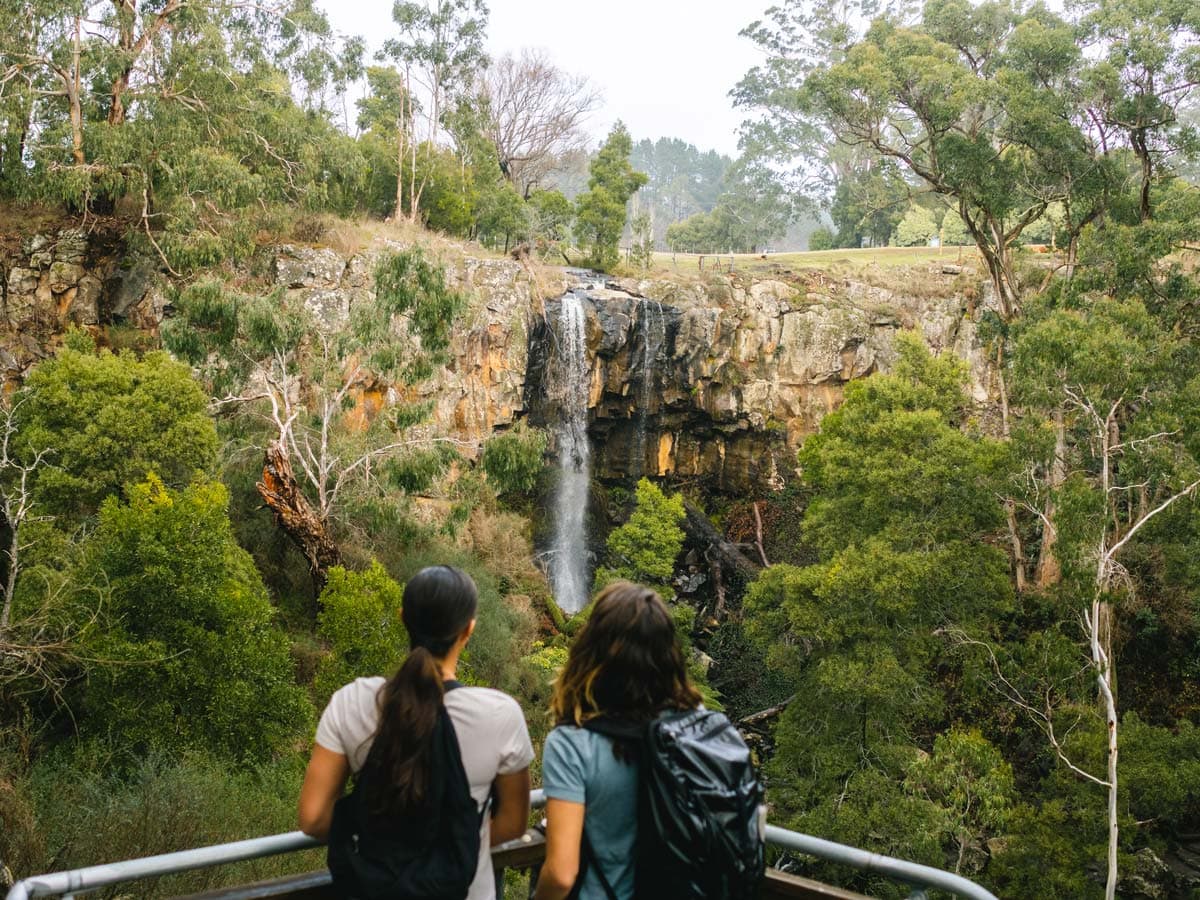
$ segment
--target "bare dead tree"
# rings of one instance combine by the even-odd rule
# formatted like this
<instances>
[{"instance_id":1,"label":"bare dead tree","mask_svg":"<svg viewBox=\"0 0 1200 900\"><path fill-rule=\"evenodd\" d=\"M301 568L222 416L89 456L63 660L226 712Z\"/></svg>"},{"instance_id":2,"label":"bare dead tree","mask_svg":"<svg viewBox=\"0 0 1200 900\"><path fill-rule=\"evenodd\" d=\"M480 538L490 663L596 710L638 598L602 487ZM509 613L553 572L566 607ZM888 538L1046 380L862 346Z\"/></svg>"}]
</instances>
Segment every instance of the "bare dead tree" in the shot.
<instances>
[{"instance_id":1,"label":"bare dead tree","mask_svg":"<svg viewBox=\"0 0 1200 900\"><path fill-rule=\"evenodd\" d=\"M1117 799L1118 721L1115 692L1115 668L1111 598L1116 590L1133 590L1131 581L1117 559L1118 554L1147 523L1180 500L1194 495L1200 486L1199 478L1177 490L1164 491L1158 503L1151 508L1139 503L1125 524L1115 515L1106 515L1100 524L1095 553L1095 592L1089 608L1084 611L1083 621L1099 696L1107 721L1108 843L1106 900L1114 900L1117 880L1117 856L1118 842ZM1130 488L1117 482L1115 464L1118 458L1140 444L1159 443L1175 435L1163 432L1128 441L1122 441L1120 427L1125 398L1120 396L1107 411L1097 407L1083 392L1068 388L1064 390L1069 404L1085 415L1089 421L1101 468L1099 485L1106 501L1106 513L1112 506L1114 497Z\"/></svg>"},{"instance_id":2,"label":"bare dead tree","mask_svg":"<svg viewBox=\"0 0 1200 900\"><path fill-rule=\"evenodd\" d=\"M488 103L490 119L488 136L495 144L502 172L526 198L553 173L561 170L563 158L585 148L589 137L582 128L590 113L598 107L601 97L586 78L571 75L554 66L543 51L525 49L518 56L506 55L496 60L491 68L480 78L478 90Z\"/></svg>"},{"instance_id":3,"label":"bare dead tree","mask_svg":"<svg viewBox=\"0 0 1200 900\"><path fill-rule=\"evenodd\" d=\"M281 528L306 557L316 594L320 595L331 567L340 564L340 553L334 535L334 525L343 495L351 486L383 489L379 464L409 451L447 443L475 450L476 444L447 436L407 435L402 429L381 440L357 441L344 416L361 391L376 385L376 377L355 353L346 358L339 354L337 336L321 330L310 336L311 345L277 349L270 358L252 361L256 370L253 383L265 389L213 400L214 412L265 400L273 437L265 448L262 478L255 487Z\"/></svg>"},{"instance_id":4,"label":"bare dead tree","mask_svg":"<svg viewBox=\"0 0 1200 900\"><path fill-rule=\"evenodd\" d=\"M18 454L14 443L18 429L17 416L21 401L5 403L0 407L0 521L4 543L0 551L4 565L4 578L0 588L2 599L0 606L0 640L7 632L11 624L13 602L22 560L21 553L30 545L23 543L22 526L33 517L32 481L38 470L46 466L51 450L42 449L23 458Z\"/></svg>"}]
</instances>

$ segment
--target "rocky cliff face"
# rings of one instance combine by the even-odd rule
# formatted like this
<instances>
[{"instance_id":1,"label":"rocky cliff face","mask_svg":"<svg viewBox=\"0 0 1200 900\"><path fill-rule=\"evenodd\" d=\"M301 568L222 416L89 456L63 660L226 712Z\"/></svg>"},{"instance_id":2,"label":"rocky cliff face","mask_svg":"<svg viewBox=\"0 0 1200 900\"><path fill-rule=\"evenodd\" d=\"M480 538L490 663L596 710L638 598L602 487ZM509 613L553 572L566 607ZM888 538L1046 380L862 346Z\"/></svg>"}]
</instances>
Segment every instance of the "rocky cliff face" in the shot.
<instances>
[{"instance_id":1,"label":"rocky cliff face","mask_svg":"<svg viewBox=\"0 0 1200 900\"><path fill-rule=\"evenodd\" d=\"M976 398L986 400L989 375L965 298L975 286L934 271L919 291L810 275L783 281L719 275L705 279L609 281L583 288L592 374L588 416L598 478L621 479L647 475L705 480L713 488L734 494L777 487L793 468L796 447L841 400L846 382L887 368L895 359L895 337L902 328L917 328L934 350L954 352L970 361ZM550 424L557 413L547 398L547 364L553 353L560 296L583 276L558 271L536 272L516 261L474 258L456 251L441 253L451 279L472 295L471 307L452 337L451 362L418 392L434 406L428 430L458 438L471 456L487 437L528 415L535 424ZM152 260L131 258L114 233L70 227L9 242L0 255L4 326L0 333L0 365L11 380L42 357L71 323L101 332L122 325L153 334L169 311L169 284ZM356 253L289 245L264 249L248 267L263 290L280 290L287 302L305 304L324 321L335 321L372 296L371 274L380 255L400 245L379 241ZM364 414L388 401L386 385L363 390Z\"/></svg>"},{"instance_id":2,"label":"rocky cliff face","mask_svg":"<svg viewBox=\"0 0 1200 900\"><path fill-rule=\"evenodd\" d=\"M4 316L0 328L0 369L6 381L15 379L49 352L59 336L71 325L86 327L125 325L152 333L161 321L165 305L164 295L155 279L156 268L148 261L129 258L119 232L109 227L72 225L54 230L6 240L0 246L0 297Z\"/></svg>"},{"instance_id":3,"label":"rocky cliff face","mask_svg":"<svg viewBox=\"0 0 1200 900\"><path fill-rule=\"evenodd\" d=\"M896 357L895 337L902 328L917 328L934 350L955 352L971 362L973 390L979 400L986 399L989 372L975 341L975 326L962 295L941 285L938 297L920 297L856 282L833 282L816 274L796 283L719 278L702 284L663 281L617 282L585 292L592 355L591 430L600 478L626 478L647 475L705 479L721 491L739 493L779 486L794 464L795 449L841 401L846 382L888 368ZM557 414L547 399L544 383L548 357L553 351L558 302L550 301L532 328L526 403L535 422L545 422Z\"/></svg>"}]
</instances>

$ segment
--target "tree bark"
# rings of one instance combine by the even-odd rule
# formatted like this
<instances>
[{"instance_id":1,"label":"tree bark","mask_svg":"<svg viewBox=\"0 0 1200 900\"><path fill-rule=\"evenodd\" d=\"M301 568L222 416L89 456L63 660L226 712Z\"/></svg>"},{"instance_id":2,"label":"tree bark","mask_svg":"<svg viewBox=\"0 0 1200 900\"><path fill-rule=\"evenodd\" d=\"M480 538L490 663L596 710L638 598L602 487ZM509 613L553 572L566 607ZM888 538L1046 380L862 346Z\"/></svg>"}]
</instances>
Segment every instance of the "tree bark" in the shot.
<instances>
[{"instance_id":1,"label":"tree bark","mask_svg":"<svg viewBox=\"0 0 1200 900\"><path fill-rule=\"evenodd\" d=\"M1044 588L1057 584L1061 577L1061 567L1056 555L1057 533L1054 523L1056 516L1056 506L1051 493L1045 504L1043 516L1043 536L1035 578L1035 582L1039 588ZM1065 480L1065 422L1063 410L1060 406L1053 413L1055 432L1055 449L1048 480L1048 485L1051 492L1060 488Z\"/></svg>"},{"instance_id":2,"label":"tree bark","mask_svg":"<svg viewBox=\"0 0 1200 900\"><path fill-rule=\"evenodd\" d=\"M276 522L303 553L308 563L315 591L318 597L328 579L328 569L340 563L340 554L324 520L302 492L285 449L279 442L273 442L266 448L262 480L256 486L266 505L272 510Z\"/></svg>"},{"instance_id":3,"label":"tree bark","mask_svg":"<svg viewBox=\"0 0 1200 900\"><path fill-rule=\"evenodd\" d=\"M1092 604L1090 620L1092 662L1096 672L1099 693L1107 726L1107 833L1107 872L1105 900L1114 900L1118 876L1118 769L1118 727L1111 650L1111 609L1109 603L1100 601L1099 596ZM1103 582L1105 577L1103 560L1098 581Z\"/></svg>"},{"instance_id":4,"label":"tree bark","mask_svg":"<svg viewBox=\"0 0 1200 900\"><path fill-rule=\"evenodd\" d=\"M0 609L0 636L7 630L11 620L11 613L19 564L18 555L19 548L17 527L6 519L0 527L7 539L8 549L4 554L4 594L3 605Z\"/></svg>"},{"instance_id":5,"label":"tree bark","mask_svg":"<svg viewBox=\"0 0 1200 900\"><path fill-rule=\"evenodd\" d=\"M397 139L397 184L395 200L394 221L399 222L404 215L403 200L405 145L405 132L402 113L399 125Z\"/></svg>"},{"instance_id":6,"label":"tree bark","mask_svg":"<svg viewBox=\"0 0 1200 900\"><path fill-rule=\"evenodd\" d=\"M134 35L136 24L136 0L114 0L119 29L118 44L125 57L123 67L114 80L110 92L110 102L107 120L110 125L122 125L125 120L125 108L123 96L129 85L134 65Z\"/></svg>"},{"instance_id":7,"label":"tree bark","mask_svg":"<svg viewBox=\"0 0 1200 900\"><path fill-rule=\"evenodd\" d=\"M1131 128L1130 135L1130 142L1135 155L1139 160L1141 167L1142 182L1140 191L1139 210L1140 221L1146 221L1152 218L1151 191L1153 172L1153 164L1146 138L1146 128Z\"/></svg>"},{"instance_id":8,"label":"tree bark","mask_svg":"<svg viewBox=\"0 0 1200 900\"><path fill-rule=\"evenodd\" d=\"M1011 498L1006 498L1004 502L1007 528L1009 535L1013 558L1013 567L1016 591L1023 594L1027 585L1027 560L1018 527L1015 501ZM1011 439L1010 409L1006 381L1003 368L1004 362L1004 342L1000 340L996 356L996 370L999 395L1001 403L1002 425L1002 434L1006 441Z\"/></svg>"},{"instance_id":9,"label":"tree bark","mask_svg":"<svg viewBox=\"0 0 1200 900\"><path fill-rule=\"evenodd\" d=\"M965 200L959 199L959 213L987 266L1003 321L1011 321L1019 311L1019 301L1015 276L1012 271L1011 250L998 223L988 219L977 222L971 215Z\"/></svg>"},{"instance_id":10,"label":"tree bark","mask_svg":"<svg viewBox=\"0 0 1200 900\"><path fill-rule=\"evenodd\" d=\"M1024 593L1027 587L1026 568L1027 562L1018 528L1015 503L1011 498L1006 498L1005 505L1006 520L1013 554L1013 567L1015 582L1015 588L1018 594Z\"/></svg>"},{"instance_id":11,"label":"tree bark","mask_svg":"<svg viewBox=\"0 0 1200 900\"><path fill-rule=\"evenodd\" d=\"M769 567L770 563L765 552L763 540L763 524L757 500L753 505L756 527L756 546L764 567Z\"/></svg>"},{"instance_id":12,"label":"tree bark","mask_svg":"<svg viewBox=\"0 0 1200 900\"><path fill-rule=\"evenodd\" d=\"M72 133L72 154L75 165L84 166L86 161L83 146L83 119L81 103L81 42L82 20L80 16L75 17L75 33L73 45L72 68L66 87Z\"/></svg>"},{"instance_id":13,"label":"tree bark","mask_svg":"<svg viewBox=\"0 0 1200 900\"><path fill-rule=\"evenodd\" d=\"M774 718L780 715L797 696L793 694L781 703L777 705L746 716L740 719L737 724L740 726L755 726Z\"/></svg>"}]
</instances>

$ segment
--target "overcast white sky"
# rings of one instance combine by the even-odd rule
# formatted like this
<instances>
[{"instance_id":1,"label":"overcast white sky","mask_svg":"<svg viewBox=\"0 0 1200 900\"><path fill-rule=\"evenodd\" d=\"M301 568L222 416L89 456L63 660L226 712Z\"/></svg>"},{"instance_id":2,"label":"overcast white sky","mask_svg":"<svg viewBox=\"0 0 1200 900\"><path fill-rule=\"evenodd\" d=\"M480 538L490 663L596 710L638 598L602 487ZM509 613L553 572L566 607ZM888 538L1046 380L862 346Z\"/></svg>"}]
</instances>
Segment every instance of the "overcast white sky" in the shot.
<instances>
[{"instance_id":1,"label":"overcast white sky","mask_svg":"<svg viewBox=\"0 0 1200 900\"><path fill-rule=\"evenodd\" d=\"M603 92L604 104L593 116L590 127L599 142L617 118L624 120L634 138L679 137L701 148L737 155L737 128L743 116L733 109L727 93L760 57L752 44L737 33L760 15L770 0L494 0L489 0L490 13L488 50L493 56L531 46L546 49L561 69L587 76ZM392 0L318 0L340 32L365 36L372 50L395 30L391 20Z\"/></svg>"}]
</instances>

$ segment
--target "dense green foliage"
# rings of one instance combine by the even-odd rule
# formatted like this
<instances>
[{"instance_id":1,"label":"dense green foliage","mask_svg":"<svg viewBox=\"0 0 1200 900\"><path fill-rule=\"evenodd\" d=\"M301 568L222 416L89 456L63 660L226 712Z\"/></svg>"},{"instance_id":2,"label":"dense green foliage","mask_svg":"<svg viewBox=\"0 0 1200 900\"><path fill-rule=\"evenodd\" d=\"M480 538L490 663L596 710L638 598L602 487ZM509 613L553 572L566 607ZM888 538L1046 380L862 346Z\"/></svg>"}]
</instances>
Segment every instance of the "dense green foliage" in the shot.
<instances>
[{"instance_id":1,"label":"dense green foliage","mask_svg":"<svg viewBox=\"0 0 1200 900\"><path fill-rule=\"evenodd\" d=\"M0 835L0 852L13 873L39 873L86 866L101 861L133 858L295 830L295 802L303 773L302 761L294 757L233 770L224 759L193 753L178 761L157 754L141 760L131 772L114 772L100 753L52 753L0 790L0 819L6 827ZM136 884L139 898L162 898L262 880L295 872L317 870L324 862L324 850L312 851L187 872Z\"/></svg>"},{"instance_id":2,"label":"dense green foliage","mask_svg":"<svg viewBox=\"0 0 1200 900\"><path fill-rule=\"evenodd\" d=\"M366 571L358 574L335 566L321 597L321 610L318 615L316 633L328 646L328 653L320 660L313 689L319 702L325 703L335 690L357 678L391 674L397 667L408 642L407 633L401 620L402 588L392 579L377 561Z\"/></svg>"},{"instance_id":3,"label":"dense green foliage","mask_svg":"<svg viewBox=\"0 0 1200 900\"><path fill-rule=\"evenodd\" d=\"M515 429L492 438L485 444L481 458L481 465L499 494L529 493L535 487L544 467L544 455L548 442L545 432L522 425Z\"/></svg>"},{"instance_id":4,"label":"dense green foliage","mask_svg":"<svg viewBox=\"0 0 1200 900\"><path fill-rule=\"evenodd\" d=\"M260 577L248 554L235 543L227 514L227 491L218 483L197 482L176 493L154 478L131 488L128 504L111 497L102 506L96 531L88 541L80 581L85 584L102 584L106 600L86 652L104 663L94 666L79 691L82 733L111 741L117 750L156 750L177 754L184 750L209 750L243 760L266 760L305 731L313 722L310 702L293 682L286 636L273 624L274 614Z\"/></svg>"},{"instance_id":5,"label":"dense green foliage","mask_svg":"<svg viewBox=\"0 0 1200 900\"><path fill-rule=\"evenodd\" d=\"M480 83L487 12L480 0L398 2L383 53L364 68L362 41L338 39L308 0L268 8L223 0L76 3L0 0L0 200L124 222L132 244L174 277L162 337L170 353L108 352L77 331L0 407L3 605L0 621L0 876L288 830L315 712L348 679L389 673L405 651L401 585L423 565L447 562L465 567L480 585L479 625L462 661L461 678L518 692L538 733L549 685L587 611L565 623L534 560L528 512L544 479L545 434L522 424L485 442L474 462L424 429L430 377L445 363L470 299L417 236L420 225L525 259L527 252L601 267L650 266L655 245L702 252L763 249L811 202L828 212L810 248L973 244L982 255L992 290L961 280L954 349L970 348L970 367L911 334L875 348L881 371L845 386L844 401L799 448L796 478L771 496L727 498L691 483L608 487L623 520L608 534L595 582L642 580L667 597L705 700L753 721L775 823L968 874L1004 897L1185 896L1196 890L1165 863L1200 826L1200 443L1199 114L1200 6L1188 0L1082 0L1060 12L1038 3L783 0L744 31L767 55L733 93L750 115L737 161L670 139L635 143L622 125L574 167L591 177L578 197L561 158L521 175L495 141L498 117ZM254 246L283 236L306 245L333 219L325 213L407 219L374 266L346 308L307 307L264 285ZM686 546L678 488L713 506L730 542L772 561L750 585L720 581L711 552L694 534ZM801 859L794 866L884 897L906 890ZM319 864L303 860L232 872L235 881ZM207 874L150 888L165 893L210 887ZM341 120L355 95L358 129Z\"/></svg>"},{"instance_id":6,"label":"dense green foliage","mask_svg":"<svg viewBox=\"0 0 1200 900\"><path fill-rule=\"evenodd\" d=\"M987 265L1004 315L1013 313L1019 291L1011 250L1026 230L1060 203L1060 243L1073 255L1080 234L1128 184L1141 220L1151 218L1153 186L1171 171L1172 156L1194 147L1194 131L1182 115L1195 82L1200 15L1186 0L1152 0L1138 5L1089 2L1074 5L1064 18L1043 5L930 0L918 12L904 4L791 2L770 9L767 20L754 23L744 32L765 50L769 60L749 72L734 94L740 104L761 113L748 127L747 138L768 157L795 165L813 183L830 182L814 173L833 174L835 210L862 207L862 214L834 214L840 231L862 232L875 211L897 210L892 199L906 195L905 179L942 197L958 211ZM881 231L868 227L874 243Z\"/></svg>"},{"instance_id":7,"label":"dense green foliage","mask_svg":"<svg viewBox=\"0 0 1200 900\"><path fill-rule=\"evenodd\" d=\"M916 779L934 777L932 763L918 773L921 740L944 723L949 699L943 673L955 664L936 630L952 622L971 622L1012 604L1005 559L986 539L1000 521L993 495L1004 454L999 444L962 432L962 368L956 361L933 359L918 341L908 339L893 373L849 385L845 405L825 419L821 433L804 443L800 470L816 492L804 519L804 538L819 550L820 562L806 567L779 565L767 569L747 594L746 610L752 635L768 648L768 664L790 671L797 698L780 722L772 771L773 801L804 830L836 834L856 842L864 842L876 827L883 831L871 844L887 852L939 864L937 832L956 833L975 826L940 808L947 801L913 795L904 785ZM996 753L979 735L945 744L946 754ZM900 811L925 828L905 826ZM944 815L947 825L933 826Z\"/></svg>"},{"instance_id":8,"label":"dense green foliage","mask_svg":"<svg viewBox=\"0 0 1200 900\"><path fill-rule=\"evenodd\" d=\"M607 538L608 565L600 568L595 575L597 588L619 578L653 586L666 600L674 597L670 583L684 540L682 524L685 514L682 498L677 495L667 496L659 486L642 477L637 484L634 508L627 521L612 531Z\"/></svg>"},{"instance_id":9,"label":"dense green foliage","mask_svg":"<svg viewBox=\"0 0 1200 900\"><path fill-rule=\"evenodd\" d=\"M422 521L403 500L407 491L432 489L454 454L435 443L421 446L401 433L424 416L424 404L374 409L346 401L364 388L425 378L445 354L463 296L451 288L442 267L416 249L380 257L372 292L339 327L273 296L241 296L216 281L197 281L180 290L167 341L196 365L203 384L165 354L98 353L84 335L72 334L58 354L37 365L4 411L8 428L0 491L29 507L3 550L15 590L5 593L0 638L0 858L17 874L209 843L291 829L300 774L318 709L338 686L357 676L389 674L406 649L399 613L402 580L425 564L448 562L467 568L480 588L479 626L460 667L463 680L538 693L521 661L532 649L536 624L530 598L549 595L543 577L533 566L523 518L496 510L495 494L470 467L440 489L456 502L438 521ZM298 455L323 445L334 481L299 486L315 504L333 502L346 565L332 567L317 609L291 575L304 563L269 538L275 531L261 511L262 446L296 436L297 470L322 458ZM494 479L524 492L541 464L544 435L521 427L488 454ZM221 877L242 880L315 865L299 858L260 868L242 867ZM212 886L212 878L195 876L165 882L162 892ZM364 480L350 491L344 474L363 458Z\"/></svg>"},{"instance_id":10,"label":"dense green foliage","mask_svg":"<svg viewBox=\"0 0 1200 900\"><path fill-rule=\"evenodd\" d=\"M172 485L185 484L196 471L213 471L218 443L217 433L207 413L207 400L187 368L163 353L151 353L139 359L128 353L90 352L68 347L33 371L26 382L21 413L21 444L31 449L53 448L52 465L39 473L34 492L44 513L76 519L94 514L105 497L153 472Z\"/></svg>"},{"instance_id":11,"label":"dense green foliage","mask_svg":"<svg viewBox=\"0 0 1200 900\"><path fill-rule=\"evenodd\" d=\"M0 165L0 189L5 195L67 202L76 208L129 209L144 233L154 230L165 259L178 269L201 266L251 249L255 227L271 220L270 210L286 203L310 209L352 210L367 165L351 140L333 126L329 102L359 71L362 43L335 41L324 17L304 0L272 9L219 0L190 4L174 0L137 5L110 3L88 5L13 1L0 8L3 20L14 24L0 36L0 60L7 87L0 102L5 127Z\"/></svg>"}]
</instances>

